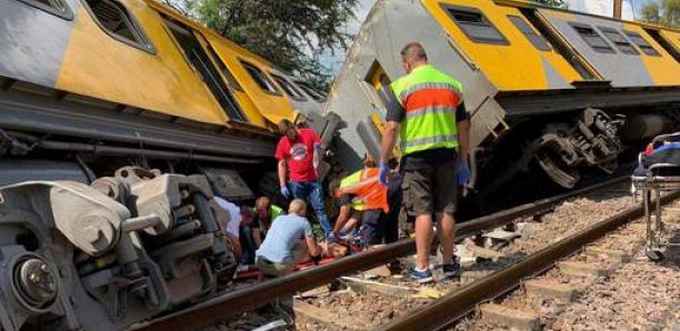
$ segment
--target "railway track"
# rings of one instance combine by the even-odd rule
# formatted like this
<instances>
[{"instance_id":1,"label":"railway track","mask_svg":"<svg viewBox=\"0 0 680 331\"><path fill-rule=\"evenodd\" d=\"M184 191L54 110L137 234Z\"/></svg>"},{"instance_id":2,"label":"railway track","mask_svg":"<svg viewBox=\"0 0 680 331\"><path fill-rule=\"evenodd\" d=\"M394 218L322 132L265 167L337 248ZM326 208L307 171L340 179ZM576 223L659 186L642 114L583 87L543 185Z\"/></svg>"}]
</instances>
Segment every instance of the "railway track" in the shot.
<instances>
[{"instance_id":1,"label":"railway track","mask_svg":"<svg viewBox=\"0 0 680 331\"><path fill-rule=\"evenodd\" d=\"M561 260L581 251L588 245L626 224L643 216L643 209L639 206L633 206L594 224L589 227L549 245L525 258L521 261L452 291L442 298L431 303L410 314L379 327L378 330L433 330L442 329L479 308L480 304L489 302L518 288L528 280L545 273L557 266L561 269L563 274L604 275L612 270L607 267L589 265L584 263L568 261L560 264ZM482 307L482 315L496 316L496 321L505 321L504 327L533 330L541 328L538 318L531 314L498 305L491 304ZM543 292L551 292L556 296L574 292L554 281L552 285L537 281L529 284L535 288L541 287ZM624 260L630 258L630 252L626 253L616 250L599 250L595 248L585 253L585 255L609 255L610 259ZM661 202L665 204L680 198L680 192L663 197Z\"/></svg>"},{"instance_id":2,"label":"railway track","mask_svg":"<svg viewBox=\"0 0 680 331\"><path fill-rule=\"evenodd\" d=\"M411 240L403 240L396 243L338 260L326 265L295 273L287 276L229 292L214 297L190 308L135 327L134 330L200 330L241 313L258 308L278 297L295 294L327 284L344 275L370 269L383 264L387 261L415 253L415 243ZM626 178L622 177L563 195L523 205L461 224L458 228L457 235L458 239L474 236L514 222L518 219L549 213L551 209L568 199L598 191L624 182ZM480 282L476 281L450 294L419 309L414 313L395 320L380 328L388 330L436 329L448 324L456 318L464 315L476 307L476 299L469 297L454 316L451 311L451 297L460 299L463 290ZM558 256L567 256L573 248L566 238L562 242L568 246L549 251L542 259L546 260ZM508 285L501 289L485 288L485 294L481 294L480 300L488 300L517 286ZM532 264L520 263L521 267L513 268L524 272L535 269ZM627 218L633 218L640 212L635 208L627 210ZM476 284L474 288L486 287ZM605 226L600 232L609 228ZM401 288L397 284L393 288Z\"/></svg>"}]
</instances>

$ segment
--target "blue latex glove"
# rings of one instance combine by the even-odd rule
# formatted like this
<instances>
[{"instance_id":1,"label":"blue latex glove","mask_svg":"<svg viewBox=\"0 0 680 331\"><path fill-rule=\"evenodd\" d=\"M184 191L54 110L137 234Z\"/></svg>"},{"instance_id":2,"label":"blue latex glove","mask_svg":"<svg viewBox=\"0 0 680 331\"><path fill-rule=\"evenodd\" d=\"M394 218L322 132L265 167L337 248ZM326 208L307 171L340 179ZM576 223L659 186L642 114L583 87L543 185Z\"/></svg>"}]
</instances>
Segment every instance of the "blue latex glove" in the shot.
<instances>
[{"instance_id":1,"label":"blue latex glove","mask_svg":"<svg viewBox=\"0 0 680 331\"><path fill-rule=\"evenodd\" d=\"M380 162L379 169L379 181L383 186L387 186L388 184L388 175L390 171L389 166L384 162Z\"/></svg>"},{"instance_id":2,"label":"blue latex glove","mask_svg":"<svg viewBox=\"0 0 680 331\"><path fill-rule=\"evenodd\" d=\"M280 190L280 192L284 198L288 199L289 197L290 199L290 192L287 186L282 186Z\"/></svg>"},{"instance_id":3,"label":"blue latex glove","mask_svg":"<svg viewBox=\"0 0 680 331\"><path fill-rule=\"evenodd\" d=\"M456 176L458 185L461 186L468 187L471 175L470 169L469 169L467 161L465 161L461 159L459 159L457 163Z\"/></svg>"}]
</instances>

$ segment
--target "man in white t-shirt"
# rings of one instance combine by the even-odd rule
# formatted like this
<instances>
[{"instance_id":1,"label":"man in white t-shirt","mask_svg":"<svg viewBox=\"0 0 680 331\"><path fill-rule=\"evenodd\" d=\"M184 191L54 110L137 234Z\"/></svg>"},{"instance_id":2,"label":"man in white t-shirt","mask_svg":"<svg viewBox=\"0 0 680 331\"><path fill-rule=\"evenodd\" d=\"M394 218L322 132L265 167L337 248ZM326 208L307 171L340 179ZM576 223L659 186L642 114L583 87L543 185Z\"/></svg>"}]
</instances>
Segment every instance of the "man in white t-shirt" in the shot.
<instances>
[{"instance_id":1,"label":"man in white t-shirt","mask_svg":"<svg viewBox=\"0 0 680 331\"><path fill-rule=\"evenodd\" d=\"M226 224L221 224L222 229L226 231L225 235L226 234L232 235L238 239L239 237L239 226L241 222L241 211L239 206L222 198L215 196L214 198L218 205L228 213L229 218Z\"/></svg>"},{"instance_id":2,"label":"man in white t-shirt","mask_svg":"<svg viewBox=\"0 0 680 331\"><path fill-rule=\"evenodd\" d=\"M239 227L242 219L240 209L237 205L217 196L215 196L212 202L213 207L218 222L229 242L237 260L240 260L243 253L239 238Z\"/></svg>"}]
</instances>

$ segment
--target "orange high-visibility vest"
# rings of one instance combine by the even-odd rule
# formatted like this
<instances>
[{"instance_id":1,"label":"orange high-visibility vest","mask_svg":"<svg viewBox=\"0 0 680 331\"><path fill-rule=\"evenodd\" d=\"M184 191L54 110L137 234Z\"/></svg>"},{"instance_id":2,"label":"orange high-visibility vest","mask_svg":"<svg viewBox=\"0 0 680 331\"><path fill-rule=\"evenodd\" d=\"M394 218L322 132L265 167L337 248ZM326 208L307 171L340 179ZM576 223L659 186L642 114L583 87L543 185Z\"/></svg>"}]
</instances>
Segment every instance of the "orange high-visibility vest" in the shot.
<instances>
[{"instance_id":1,"label":"orange high-visibility vest","mask_svg":"<svg viewBox=\"0 0 680 331\"><path fill-rule=\"evenodd\" d=\"M389 209L387 197L387 188L378 182L379 168L369 168L357 172L347 177L341 185L343 194L352 194L356 196L355 200L352 202L353 208L360 211L364 210L381 209L387 213Z\"/></svg>"},{"instance_id":2,"label":"orange high-visibility vest","mask_svg":"<svg viewBox=\"0 0 680 331\"><path fill-rule=\"evenodd\" d=\"M456 115L456 109L462 102L463 87L461 83L428 64L416 68L409 74L399 79L391 84L391 89L404 108L406 113L401 125L400 141L402 154L406 155L421 151L440 148L448 148L457 149L458 145Z\"/></svg>"}]
</instances>

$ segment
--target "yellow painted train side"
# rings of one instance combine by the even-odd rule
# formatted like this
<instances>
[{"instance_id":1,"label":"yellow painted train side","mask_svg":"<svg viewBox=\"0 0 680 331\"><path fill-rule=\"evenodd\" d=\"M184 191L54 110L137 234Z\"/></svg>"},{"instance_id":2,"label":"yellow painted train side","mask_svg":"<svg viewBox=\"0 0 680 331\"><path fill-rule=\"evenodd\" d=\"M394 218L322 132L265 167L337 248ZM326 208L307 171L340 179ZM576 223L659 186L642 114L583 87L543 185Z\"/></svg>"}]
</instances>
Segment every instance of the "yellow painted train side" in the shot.
<instances>
[{"instance_id":1,"label":"yellow painted train side","mask_svg":"<svg viewBox=\"0 0 680 331\"><path fill-rule=\"evenodd\" d=\"M226 39L211 30L184 17L172 9L154 0L86 1L60 0L71 13L71 18L12 0L17 3L5 4L8 17L26 18L20 22L30 29L20 35L14 35L14 30L0 31L17 49L0 50L0 57L9 62L6 68L0 67L0 77L39 85L68 93L135 108L160 115L179 118L193 122L228 127L236 133L242 130L267 134L280 119L295 119L296 106L291 97L270 75L275 69L273 64ZM234 106L241 114L236 116L224 107L224 100L219 100L190 58L175 34L177 30L189 31L201 47L210 65L217 69L219 83L224 84L223 93L232 94ZM105 25L115 21L105 15L119 15L118 19L131 28L121 35ZM269 92L262 88L245 65L254 66L271 86ZM40 25L52 26L52 32L59 34L46 46L43 39L48 30L36 27ZM44 57L54 64L44 66L37 70L28 66L24 61L42 62ZM320 104L296 87L309 103L320 110ZM28 50L25 60L14 55L21 51L21 47ZM290 74L284 74L290 84L296 84ZM98 15L111 20L103 23Z\"/></svg>"}]
</instances>

